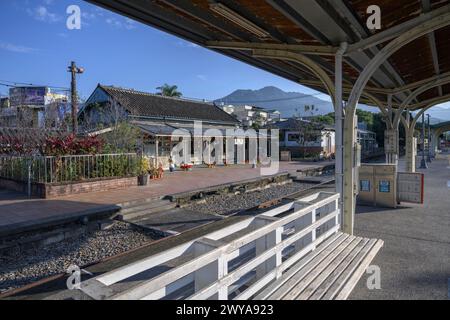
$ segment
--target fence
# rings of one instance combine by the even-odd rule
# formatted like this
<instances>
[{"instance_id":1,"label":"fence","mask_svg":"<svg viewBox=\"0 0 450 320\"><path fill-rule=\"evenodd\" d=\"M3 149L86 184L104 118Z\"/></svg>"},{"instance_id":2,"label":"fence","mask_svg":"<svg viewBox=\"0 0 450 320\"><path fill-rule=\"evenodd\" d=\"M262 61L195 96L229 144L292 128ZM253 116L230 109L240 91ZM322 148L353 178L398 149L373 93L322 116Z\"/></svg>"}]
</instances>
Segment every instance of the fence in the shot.
<instances>
[{"instance_id":1,"label":"fence","mask_svg":"<svg viewBox=\"0 0 450 320\"><path fill-rule=\"evenodd\" d=\"M132 153L128 154L110 154L88 155L72 155L56 157L55 156L47 157L40 156L32 157L22 157L0 156L0 177L20 181L38 183L61 183L78 182L96 179L133 176L137 175L139 164L139 157L135 154Z\"/></svg>"},{"instance_id":2,"label":"fence","mask_svg":"<svg viewBox=\"0 0 450 320\"><path fill-rule=\"evenodd\" d=\"M191 241L88 280L81 284L81 290L95 299L178 299L249 299L272 281L278 278L303 257L339 230L339 210L338 206L339 194L320 192L297 201L291 202L254 217L249 218L209 234L202 238ZM114 288L114 284L120 284L119 288ZM141 282L135 279L142 278Z\"/></svg>"}]
</instances>

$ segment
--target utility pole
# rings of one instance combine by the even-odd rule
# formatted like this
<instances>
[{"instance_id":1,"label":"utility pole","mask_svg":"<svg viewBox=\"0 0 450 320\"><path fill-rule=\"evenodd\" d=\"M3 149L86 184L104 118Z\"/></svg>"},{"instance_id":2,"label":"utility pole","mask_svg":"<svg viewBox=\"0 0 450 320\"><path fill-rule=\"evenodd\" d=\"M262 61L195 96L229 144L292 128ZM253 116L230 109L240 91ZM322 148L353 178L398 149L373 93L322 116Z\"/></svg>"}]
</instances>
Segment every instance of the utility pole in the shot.
<instances>
[{"instance_id":1,"label":"utility pole","mask_svg":"<svg viewBox=\"0 0 450 320\"><path fill-rule=\"evenodd\" d=\"M72 131L75 135L76 134L78 129L78 125L77 116L78 108L77 104L78 104L77 98L76 74L80 74L84 73L84 69L82 68L77 67L74 61L72 61L70 66L68 68L68 72L72 73L71 74L71 103L72 127Z\"/></svg>"},{"instance_id":2,"label":"utility pole","mask_svg":"<svg viewBox=\"0 0 450 320\"><path fill-rule=\"evenodd\" d=\"M428 168L425 157L425 115L423 112L422 117L422 131L421 135L422 141L422 157L420 169L426 169Z\"/></svg>"}]
</instances>

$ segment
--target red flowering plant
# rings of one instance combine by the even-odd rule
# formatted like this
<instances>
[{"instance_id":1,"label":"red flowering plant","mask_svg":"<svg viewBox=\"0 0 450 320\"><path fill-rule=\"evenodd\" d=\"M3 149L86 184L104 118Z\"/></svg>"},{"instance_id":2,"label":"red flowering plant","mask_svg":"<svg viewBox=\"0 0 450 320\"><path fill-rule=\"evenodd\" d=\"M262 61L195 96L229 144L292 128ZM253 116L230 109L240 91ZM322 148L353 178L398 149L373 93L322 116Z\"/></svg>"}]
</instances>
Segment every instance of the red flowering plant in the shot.
<instances>
[{"instance_id":1,"label":"red flowering plant","mask_svg":"<svg viewBox=\"0 0 450 320\"><path fill-rule=\"evenodd\" d=\"M43 151L44 155L49 156L79 155L95 154L100 153L104 145L104 143L102 139L96 136L89 136L77 137L71 133L70 135L64 136L49 137L45 140Z\"/></svg>"}]
</instances>

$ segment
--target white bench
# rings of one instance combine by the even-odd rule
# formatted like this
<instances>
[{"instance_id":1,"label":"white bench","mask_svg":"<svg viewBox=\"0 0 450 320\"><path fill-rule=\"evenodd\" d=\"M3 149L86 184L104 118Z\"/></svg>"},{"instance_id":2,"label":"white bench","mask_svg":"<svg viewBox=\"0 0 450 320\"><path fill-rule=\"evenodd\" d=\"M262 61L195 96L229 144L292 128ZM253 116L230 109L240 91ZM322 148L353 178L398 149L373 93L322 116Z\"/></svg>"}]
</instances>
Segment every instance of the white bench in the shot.
<instances>
[{"instance_id":1,"label":"white bench","mask_svg":"<svg viewBox=\"0 0 450 320\"><path fill-rule=\"evenodd\" d=\"M338 201L338 194L322 192L277 207L257 216L250 217L222 229L133 263L129 264L81 283L81 291L95 299L238 299L333 299L343 299L347 297L383 243L379 240L369 240L340 233Z\"/></svg>"},{"instance_id":2,"label":"white bench","mask_svg":"<svg viewBox=\"0 0 450 320\"><path fill-rule=\"evenodd\" d=\"M333 299L342 300L347 298L362 275L365 271L376 254L383 245L383 240L370 239L352 236L342 233L338 233L331 237L317 248L294 265L279 279L257 294L255 300L305 300L309 299L313 300L324 299L328 300Z\"/></svg>"}]
</instances>

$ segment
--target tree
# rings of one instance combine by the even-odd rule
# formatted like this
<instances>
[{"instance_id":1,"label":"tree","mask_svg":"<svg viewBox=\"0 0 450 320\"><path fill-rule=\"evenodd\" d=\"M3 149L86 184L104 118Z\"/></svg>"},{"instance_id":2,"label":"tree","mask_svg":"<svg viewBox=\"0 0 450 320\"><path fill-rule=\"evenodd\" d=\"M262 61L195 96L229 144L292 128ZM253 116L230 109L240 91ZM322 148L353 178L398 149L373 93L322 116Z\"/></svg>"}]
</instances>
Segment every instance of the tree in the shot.
<instances>
[{"instance_id":1,"label":"tree","mask_svg":"<svg viewBox=\"0 0 450 320\"><path fill-rule=\"evenodd\" d=\"M358 109L356 110L356 114L358 117L358 122L365 122L370 131L371 129L374 125L374 113Z\"/></svg>"},{"instance_id":2,"label":"tree","mask_svg":"<svg viewBox=\"0 0 450 320\"><path fill-rule=\"evenodd\" d=\"M295 129L299 133L297 142L303 149L303 157L307 156L306 155L306 148L309 143L316 142L322 139L322 133L323 125L316 123L307 121L295 120Z\"/></svg>"},{"instance_id":3,"label":"tree","mask_svg":"<svg viewBox=\"0 0 450 320\"><path fill-rule=\"evenodd\" d=\"M86 107L84 113L80 116L82 123L81 128L87 133L97 132L105 142L104 153L134 152L138 149L141 137L141 130L129 122L128 114L118 102L114 99L110 99L106 102L92 104Z\"/></svg>"},{"instance_id":4,"label":"tree","mask_svg":"<svg viewBox=\"0 0 450 320\"><path fill-rule=\"evenodd\" d=\"M155 88L161 92L157 93L163 96L174 97L181 97L182 95L182 94L179 90L178 92L178 87L175 85L164 84L162 86Z\"/></svg>"},{"instance_id":5,"label":"tree","mask_svg":"<svg viewBox=\"0 0 450 320\"><path fill-rule=\"evenodd\" d=\"M323 115L319 115L313 118L312 121L317 122L323 124L330 125L334 125L335 122L334 113L328 113L330 114Z\"/></svg>"}]
</instances>

